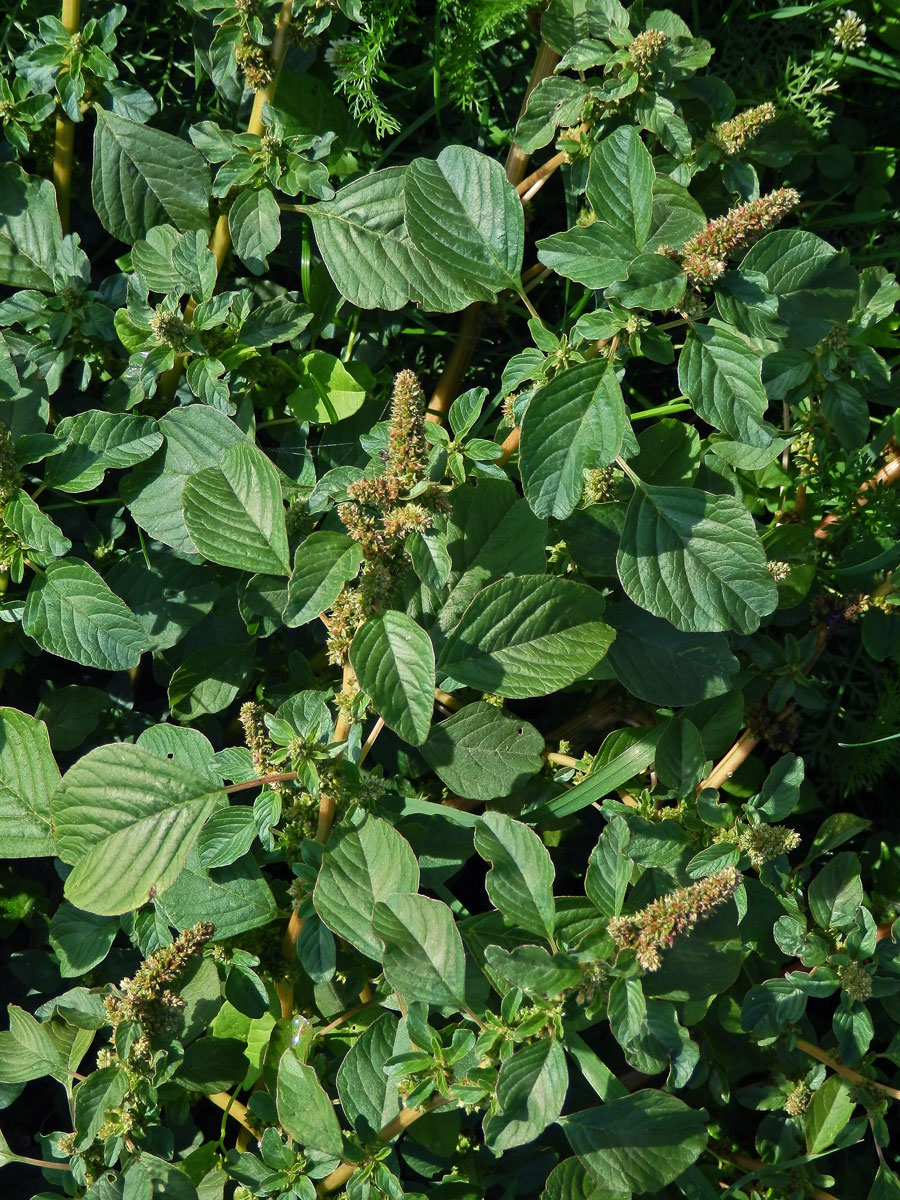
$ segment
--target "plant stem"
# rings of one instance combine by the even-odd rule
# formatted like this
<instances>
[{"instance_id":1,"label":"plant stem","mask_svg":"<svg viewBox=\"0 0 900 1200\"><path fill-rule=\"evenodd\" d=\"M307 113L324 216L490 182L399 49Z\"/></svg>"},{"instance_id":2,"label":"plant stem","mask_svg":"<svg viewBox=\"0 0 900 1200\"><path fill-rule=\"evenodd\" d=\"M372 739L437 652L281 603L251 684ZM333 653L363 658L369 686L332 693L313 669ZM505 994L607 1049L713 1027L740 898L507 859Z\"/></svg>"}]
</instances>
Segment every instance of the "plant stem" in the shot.
<instances>
[{"instance_id":1,"label":"plant stem","mask_svg":"<svg viewBox=\"0 0 900 1200\"><path fill-rule=\"evenodd\" d=\"M45 1169L65 1171L71 1171L71 1166L67 1163L59 1163L41 1160L33 1157L17 1155L7 1161L12 1161Z\"/></svg>"},{"instance_id":2,"label":"plant stem","mask_svg":"<svg viewBox=\"0 0 900 1200\"><path fill-rule=\"evenodd\" d=\"M581 764L581 760L569 755L559 753L551 751L545 751L542 756L546 762L563 766L574 769L580 768Z\"/></svg>"},{"instance_id":3,"label":"plant stem","mask_svg":"<svg viewBox=\"0 0 900 1200\"><path fill-rule=\"evenodd\" d=\"M532 317L540 321L540 316L524 290L519 293L519 296L531 316Z\"/></svg>"},{"instance_id":4,"label":"plant stem","mask_svg":"<svg viewBox=\"0 0 900 1200\"><path fill-rule=\"evenodd\" d=\"M233 784L223 789L225 794L231 794L240 791L250 789L271 783L293 781L297 779L297 772L280 772Z\"/></svg>"},{"instance_id":5,"label":"plant stem","mask_svg":"<svg viewBox=\"0 0 900 1200\"><path fill-rule=\"evenodd\" d=\"M62 111L56 118L53 169L53 179L62 232L65 236L69 231L71 199L71 185L75 127L73 121ZM61 21L70 35L77 33L80 26L81 0L62 0Z\"/></svg>"},{"instance_id":6,"label":"plant stem","mask_svg":"<svg viewBox=\"0 0 900 1200\"><path fill-rule=\"evenodd\" d=\"M207 1095L207 1099L224 1111L226 1115L230 1116L252 1135L256 1136L256 1132L250 1125L248 1121L248 1111L245 1105L232 1096L227 1092L223 1091Z\"/></svg>"},{"instance_id":7,"label":"plant stem","mask_svg":"<svg viewBox=\"0 0 900 1200\"><path fill-rule=\"evenodd\" d=\"M346 1021L370 1007L371 1000L358 1004L341 1014L320 1030L317 1031L316 1036L321 1038L338 1028Z\"/></svg>"},{"instance_id":8,"label":"plant stem","mask_svg":"<svg viewBox=\"0 0 900 1200\"><path fill-rule=\"evenodd\" d=\"M845 1066L815 1044L798 1038L795 1043L797 1049L827 1066L847 1081L864 1087L868 1089L873 1089L896 1100L900 1100L900 1090L892 1088L877 1081L869 1079L858 1072Z\"/></svg>"},{"instance_id":9,"label":"plant stem","mask_svg":"<svg viewBox=\"0 0 900 1200\"><path fill-rule=\"evenodd\" d=\"M381 1129L376 1136L379 1142L388 1143L421 1117L438 1108L454 1102L442 1096L438 1096L427 1104L417 1108L403 1108L395 1118ZM362 1164L344 1162L316 1186L318 1196L325 1196L342 1188Z\"/></svg>"},{"instance_id":10,"label":"plant stem","mask_svg":"<svg viewBox=\"0 0 900 1200\"><path fill-rule=\"evenodd\" d=\"M375 723L366 740L360 752L359 765L361 766L370 752L377 738L384 726L384 720L380 716Z\"/></svg>"},{"instance_id":11,"label":"plant stem","mask_svg":"<svg viewBox=\"0 0 900 1200\"><path fill-rule=\"evenodd\" d=\"M560 151L518 184L516 189L523 204L527 203L532 199L559 167L568 162L568 154L564 151Z\"/></svg>"}]
</instances>

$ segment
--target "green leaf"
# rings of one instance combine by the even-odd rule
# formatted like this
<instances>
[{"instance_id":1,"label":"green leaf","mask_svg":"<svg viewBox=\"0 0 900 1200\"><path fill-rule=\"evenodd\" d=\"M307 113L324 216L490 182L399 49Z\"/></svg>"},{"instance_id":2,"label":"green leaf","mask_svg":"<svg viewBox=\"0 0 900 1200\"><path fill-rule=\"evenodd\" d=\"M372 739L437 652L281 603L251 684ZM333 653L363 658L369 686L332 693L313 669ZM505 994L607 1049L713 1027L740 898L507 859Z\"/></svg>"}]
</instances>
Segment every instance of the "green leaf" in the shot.
<instances>
[{"instance_id":1,"label":"green leaf","mask_svg":"<svg viewBox=\"0 0 900 1200\"><path fill-rule=\"evenodd\" d=\"M475 486L457 487L451 494L451 512L448 522L448 549L452 564L448 594L442 606L438 621L441 630L446 633L455 625L476 594L488 584L508 574L523 573L543 574L546 566L546 541L547 523L534 515L526 501L520 498L514 486L507 480L483 479Z\"/></svg>"},{"instance_id":2,"label":"green leaf","mask_svg":"<svg viewBox=\"0 0 900 1200\"><path fill-rule=\"evenodd\" d=\"M867 402L858 389L845 381L838 380L828 382L823 390L821 400L822 413L836 434L843 448L847 450L857 450L866 443L869 430L869 414Z\"/></svg>"},{"instance_id":3,"label":"green leaf","mask_svg":"<svg viewBox=\"0 0 900 1200\"><path fill-rule=\"evenodd\" d=\"M757 350L731 328L706 325L694 325L687 334L678 367L679 385L700 416L712 426L725 432L738 441L752 446L766 447L772 444L774 432L763 420L769 401L761 379L761 360Z\"/></svg>"},{"instance_id":4,"label":"green leaf","mask_svg":"<svg viewBox=\"0 0 900 1200\"><path fill-rule=\"evenodd\" d=\"M614 817L606 826L591 854L585 879L585 893L605 917L612 917L620 914L633 868L633 862L626 852L631 835L624 818Z\"/></svg>"},{"instance_id":5,"label":"green leaf","mask_svg":"<svg viewBox=\"0 0 900 1200\"><path fill-rule=\"evenodd\" d=\"M63 492L76 493L94 490L102 484L106 469L123 469L148 459L162 445L163 437L154 419L92 409L63 419L56 426L55 435L67 443L61 452L48 460L45 481L47 486Z\"/></svg>"},{"instance_id":6,"label":"green leaf","mask_svg":"<svg viewBox=\"0 0 900 1200\"><path fill-rule=\"evenodd\" d=\"M539 1137L544 1130L558 1118L564 1103L568 1085L568 1073L565 1054L558 1041L547 1037L519 1050L501 1066L496 1093L499 1112L484 1118L485 1143L496 1156L515 1147L525 1145Z\"/></svg>"},{"instance_id":7,"label":"green leaf","mask_svg":"<svg viewBox=\"0 0 900 1200\"><path fill-rule=\"evenodd\" d=\"M107 1112L112 1109L118 1108L130 1088L127 1072L120 1067L109 1066L97 1070L80 1084L74 1092L74 1126L77 1137L76 1148L83 1151L92 1144L105 1121Z\"/></svg>"},{"instance_id":8,"label":"green leaf","mask_svg":"<svg viewBox=\"0 0 900 1200\"><path fill-rule=\"evenodd\" d=\"M630 1200L631 1193L619 1191L612 1192L597 1183L579 1159L574 1157L563 1160L555 1167L547 1178L544 1190L541 1194L541 1200Z\"/></svg>"},{"instance_id":9,"label":"green leaf","mask_svg":"<svg viewBox=\"0 0 900 1200\"><path fill-rule=\"evenodd\" d=\"M615 372L605 360L595 359L557 375L533 396L522 423L520 467L525 496L537 516L564 519L573 512L582 495L584 469L610 465L621 451L626 427L625 406Z\"/></svg>"},{"instance_id":10,"label":"green leaf","mask_svg":"<svg viewBox=\"0 0 900 1200\"><path fill-rule=\"evenodd\" d=\"M750 989L743 998L741 1010L741 1027L758 1038L775 1038L788 1026L797 1023L804 1014L807 1000L805 993L787 979L780 978L768 980Z\"/></svg>"},{"instance_id":11,"label":"green leaf","mask_svg":"<svg viewBox=\"0 0 900 1200\"><path fill-rule=\"evenodd\" d=\"M52 292L54 288L53 274L62 236L54 188L48 180L29 176L11 162L4 162L0 168L0 284L10 287L35 288Z\"/></svg>"},{"instance_id":12,"label":"green leaf","mask_svg":"<svg viewBox=\"0 0 900 1200\"><path fill-rule=\"evenodd\" d=\"M564 1118L561 1124L572 1148L592 1173L608 1187L641 1194L659 1191L675 1179L699 1157L706 1145L708 1136L706 1114L692 1109L673 1096L657 1091L644 1090Z\"/></svg>"},{"instance_id":13,"label":"green leaf","mask_svg":"<svg viewBox=\"0 0 900 1200\"><path fill-rule=\"evenodd\" d=\"M523 698L546 695L568 685L596 664L604 656L614 637L612 629L601 621L603 602L600 594L587 586L553 577L525 576L497 581L478 593L449 637L440 657L439 667L459 683L510 698Z\"/></svg>"},{"instance_id":14,"label":"green leaf","mask_svg":"<svg viewBox=\"0 0 900 1200\"><path fill-rule=\"evenodd\" d=\"M228 223L235 251L246 267L255 275L263 275L268 269L267 256L278 247L282 236L279 207L272 192L267 188L250 189L240 193L229 210Z\"/></svg>"},{"instance_id":15,"label":"green leaf","mask_svg":"<svg viewBox=\"0 0 900 1200\"><path fill-rule=\"evenodd\" d=\"M95 111L96 119L93 153L92 193L95 211L105 229L115 237L129 244L145 236L153 226L170 224L181 231L198 229L209 232L208 204L211 188L209 168L200 153L189 143L169 133L124 118L98 107Z\"/></svg>"},{"instance_id":16,"label":"green leaf","mask_svg":"<svg viewBox=\"0 0 900 1200\"><path fill-rule=\"evenodd\" d=\"M361 308L393 311L412 301L429 311L453 312L476 298L449 273L441 270L414 246L407 233L404 218L403 182L408 167L392 167L357 179L339 190L333 199L307 208L322 257L336 287L347 300Z\"/></svg>"},{"instance_id":17,"label":"green leaf","mask_svg":"<svg viewBox=\"0 0 900 1200\"><path fill-rule=\"evenodd\" d=\"M805 1113L804 1122L807 1154L816 1155L828 1149L848 1122L855 1107L856 1102L847 1083L837 1074L830 1076L815 1092Z\"/></svg>"},{"instance_id":18,"label":"green leaf","mask_svg":"<svg viewBox=\"0 0 900 1200\"><path fill-rule=\"evenodd\" d=\"M654 704L678 707L729 693L739 666L738 660L731 652L724 634L683 633L667 622L625 601L607 610L606 619L616 631L616 637L608 654L608 662L618 680L631 695Z\"/></svg>"},{"instance_id":19,"label":"green leaf","mask_svg":"<svg viewBox=\"0 0 900 1200\"><path fill-rule=\"evenodd\" d=\"M165 439L165 447L154 459L138 467L123 480L121 492L134 520L153 538L185 554L196 554L197 550L188 533L183 516L183 489L188 477L204 468L219 464L225 452L232 446L247 440L240 429L224 415L204 404L192 404L169 412L158 422Z\"/></svg>"},{"instance_id":20,"label":"green leaf","mask_svg":"<svg viewBox=\"0 0 900 1200\"><path fill-rule=\"evenodd\" d=\"M390 895L399 887L412 892L419 887L419 869L415 854L407 841L385 821L368 814L353 825L345 823L334 831L326 847L313 894L313 903L320 917L331 930L370 958L381 961L381 945L372 931L372 913L375 902Z\"/></svg>"},{"instance_id":21,"label":"green leaf","mask_svg":"<svg viewBox=\"0 0 900 1200\"><path fill-rule=\"evenodd\" d=\"M659 487L640 484L630 502L616 564L624 591L635 604L666 620L684 632L755 631L762 617L772 612L777 604L777 590L766 568L765 554L752 518L742 503L728 495L716 496L695 489Z\"/></svg>"},{"instance_id":22,"label":"green leaf","mask_svg":"<svg viewBox=\"0 0 900 1200\"><path fill-rule=\"evenodd\" d=\"M864 893L859 860L852 852L844 852L831 859L811 881L808 890L808 901L811 914L817 925L824 930L843 930L852 925L857 911L863 900Z\"/></svg>"},{"instance_id":23,"label":"green leaf","mask_svg":"<svg viewBox=\"0 0 900 1200\"><path fill-rule=\"evenodd\" d=\"M411 1044L405 1028L392 1014L385 1014L367 1028L352 1045L342 1061L337 1073L337 1086L344 1114L365 1140L369 1139L397 1115L402 1106L396 1080L386 1075L383 1069L388 1060L396 1055L409 1052Z\"/></svg>"},{"instance_id":24,"label":"green leaf","mask_svg":"<svg viewBox=\"0 0 900 1200\"><path fill-rule=\"evenodd\" d=\"M407 615L393 610L369 618L355 636L350 649L350 661L362 689L369 695L376 710L390 728L411 745L421 745L429 735L434 696L435 676L434 652L428 635Z\"/></svg>"},{"instance_id":25,"label":"green leaf","mask_svg":"<svg viewBox=\"0 0 900 1200\"><path fill-rule=\"evenodd\" d=\"M688 718L680 716L668 724L658 742L655 764L658 775L663 785L674 788L678 799L684 799L694 791L702 776L706 756L699 731Z\"/></svg>"},{"instance_id":26,"label":"green leaf","mask_svg":"<svg viewBox=\"0 0 900 1200\"><path fill-rule=\"evenodd\" d=\"M168 699L173 716L182 721L192 720L209 713L220 712L229 706L249 682L256 656L255 642L251 642L224 644L201 648L188 655L171 676L168 686Z\"/></svg>"},{"instance_id":27,"label":"green leaf","mask_svg":"<svg viewBox=\"0 0 900 1200\"><path fill-rule=\"evenodd\" d=\"M606 289L606 298L615 298L625 309L641 308L652 311L669 309L678 304L684 293L686 285L686 277L678 264L662 255L654 253L644 253L637 257L629 266L626 279L612 284Z\"/></svg>"},{"instance_id":28,"label":"green leaf","mask_svg":"<svg viewBox=\"0 0 900 1200\"><path fill-rule=\"evenodd\" d=\"M475 827L475 850L492 865L484 883L491 902L510 923L552 941L556 924L556 913L552 887L555 876L555 870L549 853L539 837L527 826L499 812L490 812L480 818Z\"/></svg>"},{"instance_id":29,"label":"green leaf","mask_svg":"<svg viewBox=\"0 0 900 1200\"><path fill-rule=\"evenodd\" d=\"M211 871L204 870L196 847L188 857L181 874L156 903L170 923L183 930L202 920L209 920L215 925L217 939L225 939L270 924L278 915L277 905L266 880L252 855L247 854L233 863Z\"/></svg>"},{"instance_id":30,"label":"green leaf","mask_svg":"<svg viewBox=\"0 0 900 1200\"><path fill-rule=\"evenodd\" d=\"M407 170L404 183L405 219L410 238L423 255L463 284L473 299L495 301L498 292L508 287L519 292L524 240L524 218L521 202L498 162L467 146L448 146L435 160L415 159Z\"/></svg>"},{"instance_id":31,"label":"green leaf","mask_svg":"<svg viewBox=\"0 0 900 1200\"><path fill-rule=\"evenodd\" d=\"M663 418L642 431L637 439L640 453L630 460L630 465L641 479L651 484L667 486L691 486L696 478L701 458L700 439L693 427L675 418Z\"/></svg>"},{"instance_id":32,"label":"green leaf","mask_svg":"<svg viewBox=\"0 0 900 1200\"><path fill-rule=\"evenodd\" d=\"M540 732L527 722L488 703L479 702L467 705L447 719L434 726L421 750L423 757L451 791L460 796L485 801L510 795L528 778L541 770L544 740Z\"/></svg>"},{"instance_id":33,"label":"green leaf","mask_svg":"<svg viewBox=\"0 0 900 1200\"><path fill-rule=\"evenodd\" d=\"M363 381L365 370L358 364L344 364L336 356L317 350L304 354L297 364L298 387L288 395L286 402L298 420L322 423L335 423L352 415L361 407L366 398L367 388Z\"/></svg>"},{"instance_id":34,"label":"green leaf","mask_svg":"<svg viewBox=\"0 0 900 1200\"><path fill-rule=\"evenodd\" d=\"M0 1032L0 1082L14 1084L28 1082L48 1074L65 1082L68 1076L64 1058L54 1043L47 1029L30 1014L21 1008L11 1004L7 1008L10 1021L10 1031Z\"/></svg>"},{"instance_id":35,"label":"green leaf","mask_svg":"<svg viewBox=\"0 0 900 1200\"><path fill-rule=\"evenodd\" d=\"M261 451L245 442L239 442L225 453L220 465L206 468L187 479L183 494L184 520L191 538L202 555L214 562L246 571L282 575L290 574L288 543L281 486L276 469Z\"/></svg>"},{"instance_id":36,"label":"green leaf","mask_svg":"<svg viewBox=\"0 0 900 1200\"><path fill-rule=\"evenodd\" d=\"M465 956L461 939L450 909L440 901L409 893L395 893L375 903L372 918L372 929L383 944L383 961L385 978L408 1002L418 1000L428 1004L462 1006L465 992Z\"/></svg>"},{"instance_id":37,"label":"green leaf","mask_svg":"<svg viewBox=\"0 0 900 1200\"><path fill-rule=\"evenodd\" d=\"M596 290L605 288L614 282L626 279L629 265L638 255L638 250L619 229L600 221L596 221L588 227L577 226L569 230L538 240L537 245L539 261L562 276Z\"/></svg>"},{"instance_id":38,"label":"green leaf","mask_svg":"<svg viewBox=\"0 0 900 1200\"><path fill-rule=\"evenodd\" d=\"M329 1097L319 1084L314 1067L299 1062L290 1047L282 1056L278 1067L276 1101L279 1122L284 1130L300 1145L327 1155L339 1156L342 1152L343 1141L335 1109Z\"/></svg>"},{"instance_id":39,"label":"green leaf","mask_svg":"<svg viewBox=\"0 0 900 1200\"><path fill-rule=\"evenodd\" d=\"M0 853L5 858L25 858L54 855L54 847L50 817L51 797L59 782L60 775L52 754L46 724L14 708L4 707L0 709Z\"/></svg>"},{"instance_id":40,"label":"green leaf","mask_svg":"<svg viewBox=\"0 0 900 1200\"><path fill-rule=\"evenodd\" d=\"M205 869L229 865L248 852L256 837L257 831L252 808L242 805L216 810L200 832L197 847L201 863Z\"/></svg>"},{"instance_id":41,"label":"green leaf","mask_svg":"<svg viewBox=\"0 0 900 1200\"><path fill-rule=\"evenodd\" d=\"M39 507L26 492L20 489L12 499L8 501L3 510L3 521L7 528L19 537L26 548L36 550L59 557L65 554L72 548L72 544L59 528Z\"/></svg>"},{"instance_id":42,"label":"green leaf","mask_svg":"<svg viewBox=\"0 0 900 1200\"><path fill-rule=\"evenodd\" d=\"M639 979L619 977L611 984L608 1001L608 1017L611 1032L620 1046L624 1046L639 1036L646 1016L647 1007Z\"/></svg>"},{"instance_id":43,"label":"green leaf","mask_svg":"<svg viewBox=\"0 0 900 1200\"><path fill-rule=\"evenodd\" d=\"M174 883L182 869L205 821L219 802L222 791L210 778L132 744L121 743L99 747L83 757L66 773L52 799L51 812L58 853L64 862L76 864L65 884L66 899L83 910L101 915L118 915L133 910Z\"/></svg>"},{"instance_id":44,"label":"green leaf","mask_svg":"<svg viewBox=\"0 0 900 1200\"><path fill-rule=\"evenodd\" d=\"M82 911L69 904L63 903L51 918L49 929L50 943L58 957L62 977L67 978L84 975L105 958L119 929L119 922L116 918L102 917Z\"/></svg>"},{"instance_id":45,"label":"green leaf","mask_svg":"<svg viewBox=\"0 0 900 1200\"><path fill-rule=\"evenodd\" d=\"M515 132L515 144L529 155L552 140L556 128L560 126L568 127L578 122L586 94L586 89L583 83L567 76L551 76L541 80L528 97L525 110L519 118Z\"/></svg>"},{"instance_id":46,"label":"green leaf","mask_svg":"<svg viewBox=\"0 0 900 1200\"><path fill-rule=\"evenodd\" d=\"M900 1177L884 1164L879 1167L872 1189L868 1194L867 1200L900 1200Z\"/></svg>"},{"instance_id":47,"label":"green leaf","mask_svg":"<svg viewBox=\"0 0 900 1200\"><path fill-rule=\"evenodd\" d=\"M426 587L439 592L447 583L451 572L452 566L446 543L446 536L439 531L432 529L424 532L416 531L406 537L404 547L417 575Z\"/></svg>"},{"instance_id":48,"label":"green leaf","mask_svg":"<svg viewBox=\"0 0 900 1200\"><path fill-rule=\"evenodd\" d=\"M621 126L597 145L591 155L586 196L598 218L608 224L640 249L647 240L651 224L655 173L650 154L641 141L638 130L629 126Z\"/></svg>"},{"instance_id":49,"label":"green leaf","mask_svg":"<svg viewBox=\"0 0 900 1200\"><path fill-rule=\"evenodd\" d=\"M125 603L111 591L100 576L87 564L75 557L49 563L44 572L33 580L26 601L22 620L24 632L31 637L45 650L62 658L101 670L118 671L136 666L147 647L147 636L143 627Z\"/></svg>"},{"instance_id":50,"label":"green leaf","mask_svg":"<svg viewBox=\"0 0 900 1200\"><path fill-rule=\"evenodd\" d=\"M767 292L774 297L778 322L787 330L783 345L789 348L813 348L833 326L848 320L858 294L858 278L845 252L839 252L817 236L802 229L773 231L752 247L741 263L740 276L762 275ZM756 331L748 327L747 332L754 336ZM732 319L728 312L724 312L725 319Z\"/></svg>"},{"instance_id":51,"label":"green leaf","mask_svg":"<svg viewBox=\"0 0 900 1200\"><path fill-rule=\"evenodd\" d=\"M762 813L769 822L777 822L783 820L792 812L798 801L805 771L803 760L793 754L785 754L772 768L758 795L750 800L747 805Z\"/></svg>"},{"instance_id":52,"label":"green leaf","mask_svg":"<svg viewBox=\"0 0 900 1200\"><path fill-rule=\"evenodd\" d=\"M685 188L666 175L657 175L653 183L653 204L650 237L643 248L646 252L655 251L662 246L669 246L680 250L688 240L703 229L706 223L706 217L701 207Z\"/></svg>"},{"instance_id":53,"label":"green leaf","mask_svg":"<svg viewBox=\"0 0 900 1200\"><path fill-rule=\"evenodd\" d=\"M510 953L497 945L488 945L485 950L485 959L490 969L511 987L549 997L555 996L578 985L582 977L577 960L566 955L550 955L544 947L535 945L516 946Z\"/></svg>"}]
</instances>

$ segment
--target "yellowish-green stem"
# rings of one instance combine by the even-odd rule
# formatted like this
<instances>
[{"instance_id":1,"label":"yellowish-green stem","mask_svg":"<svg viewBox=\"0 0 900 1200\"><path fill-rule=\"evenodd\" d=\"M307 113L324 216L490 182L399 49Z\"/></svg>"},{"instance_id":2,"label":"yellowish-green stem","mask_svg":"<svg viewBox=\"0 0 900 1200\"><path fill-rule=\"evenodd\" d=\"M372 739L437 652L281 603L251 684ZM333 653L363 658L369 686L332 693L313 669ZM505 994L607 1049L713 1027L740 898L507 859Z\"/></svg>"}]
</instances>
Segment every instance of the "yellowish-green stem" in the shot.
<instances>
[{"instance_id":1,"label":"yellowish-green stem","mask_svg":"<svg viewBox=\"0 0 900 1200\"><path fill-rule=\"evenodd\" d=\"M74 141L74 124L64 113L60 113L56 119L53 170L53 180L63 235L68 233L70 221L72 170ZM62 0L61 21L71 36L77 33L80 26L81 0Z\"/></svg>"}]
</instances>

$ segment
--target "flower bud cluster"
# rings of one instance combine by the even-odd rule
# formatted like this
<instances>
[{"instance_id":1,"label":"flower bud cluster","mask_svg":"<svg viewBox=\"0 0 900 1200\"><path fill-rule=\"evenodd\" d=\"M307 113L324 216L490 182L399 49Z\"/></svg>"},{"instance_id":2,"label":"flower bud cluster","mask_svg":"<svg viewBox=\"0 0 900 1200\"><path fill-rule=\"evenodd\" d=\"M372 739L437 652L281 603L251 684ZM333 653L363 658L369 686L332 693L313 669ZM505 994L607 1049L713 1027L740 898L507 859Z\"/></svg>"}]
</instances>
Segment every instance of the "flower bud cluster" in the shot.
<instances>
[{"instance_id":1,"label":"flower bud cluster","mask_svg":"<svg viewBox=\"0 0 900 1200\"><path fill-rule=\"evenodd\" d=\"M264 722L265 710L261 704L248 701L240 708L239 719L244 731L245 743L250 752L255 768L260 776L271 773L274 769L271 759L274 748Z\"/></svg>"},{"instance_id":2,"label":"flower bud cluster","mask_svg":"<svg viewBox=\"0 0 900 1200\"><path fill-rule=\"evenodd\" d=\"M784 1110L789 1116L796 1117L803 1116L812 1098L812 1090L805 1081L801 1081L792 1090L785 1099Z\"/></svg>"},{"instance_id":3,"label":"flower bud cluster","mask_svg":"<svg viewBox=\"0 0 900 1200\"><path fill-rule=\"evenodd\" d=\"M779 560L769 560L766 565L767 570L775 583L780 583L786 581L789 577L791 573L791 567L789 563Z\"/></svg>"},{"instance_id":4,"label":"flower bud cluster","mask_svg":"<svg viewBox=\"0 0 900 1200\"><path fill-rule=\"evenodd\" d=\"M838 968L838 974L842 989L851 999L860 1002L869 999L872 993L872 983L871 978L865 968L856 963L852 962Z\"/></svg>"},{"instance_id":5,"label":"flower bud cluster","mask_svg":"<svg viewBox=\"0 0 900 1200\"><path fill-rule=\"evenodd\" d=\"M588 469L584 474L583 483L582 502L586 504L597 504L615 499L616 490L616 478L614 468L610 467Z\"/></svg>"},{"instance_id":6,"label":"flower bud cluster","mask_svg":"<svg viewBox=\"0 0 900 1200\"><path fill-rule=\"evenodd\" d=\"M152 333L158 342L178 352L182 352L187 349L190 333L189 328L178 314L157 309L151 315L149 321Z\"/></svg>"},{"instance_id":7,"label":"flower bud cluster","mask_svg":"<svg viewBox=\"0 0 900 1200\"><path fill-rule=\"evenodd\" d=\"M737 839L738 848L748 856L753 867L757 869L767 862L782 854L791 852L799 846L801 839L799 833L787 827L762 824L744 827Z\"/></svg>"},{"instance_id":8,"label":"flower bud cluster","mask_svg":"<svg viewBox=\"0 0 900 1200\"><path fill-rule=\"evenodd\" d=\"M649 29L637 35L628 48L628 53L632 64L642 78L647 78L651 74L656 61L669 40L668 36L660 30Z\"/></svg>"},{"instance_id":9,"label":"flower bud cluster","mask_svg":"<svg viewBox=\"0 0 900 1200\"><path fill-rule=\"evenodd\" d=\"M712 140L723 152L728 157L735 155L757 136L764 127L775 119L777 115L775 105L771 102L766 102L753 108L746 110L727 121L716 126L713 132Z\"/></svg>"},{"instance_id":10,"label":"flower bud cluster","mask_svg":"<svg viewBox=\"0 0 900 1200\"><path fill-rule=\"evenodd\" d=\"M608 930L617 948L634 950L638 962L645 970L651 972L660 968L662 962L661 951L672 946L678 937L690 931L698 921L729 900L734 894L742 878L740 872L733 866L705 878L692 885L677 890L655 901L633 915L615 917L609 921Z\"/></svg>"}]
</instances>

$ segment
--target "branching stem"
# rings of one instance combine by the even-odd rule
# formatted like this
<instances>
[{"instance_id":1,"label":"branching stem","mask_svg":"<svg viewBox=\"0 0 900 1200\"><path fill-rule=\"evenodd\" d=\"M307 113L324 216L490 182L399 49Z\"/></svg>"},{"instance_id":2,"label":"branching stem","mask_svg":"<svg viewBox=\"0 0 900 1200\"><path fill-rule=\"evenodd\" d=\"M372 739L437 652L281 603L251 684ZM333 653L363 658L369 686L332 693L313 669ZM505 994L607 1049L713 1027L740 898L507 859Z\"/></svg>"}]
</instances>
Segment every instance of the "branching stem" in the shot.
<instances>
[{"instance_id":1,"label":"branching stem","mask_svg":"<svg viewBox=\"0 0 900 1200\"><path fill-rule=\"evenodd\" d=\"M417 1120L428 1113L453 1102L452 1100L438 1095L428 1103L418 1108L403 1108L397 1116L380 1130L377 1135L377 1140L383 1143L389 1143ZM342 1188L362 1164L344 1162L316 1186L317 1193L320 1197L328 1195Z\"/></svg>"}]
</instances>

